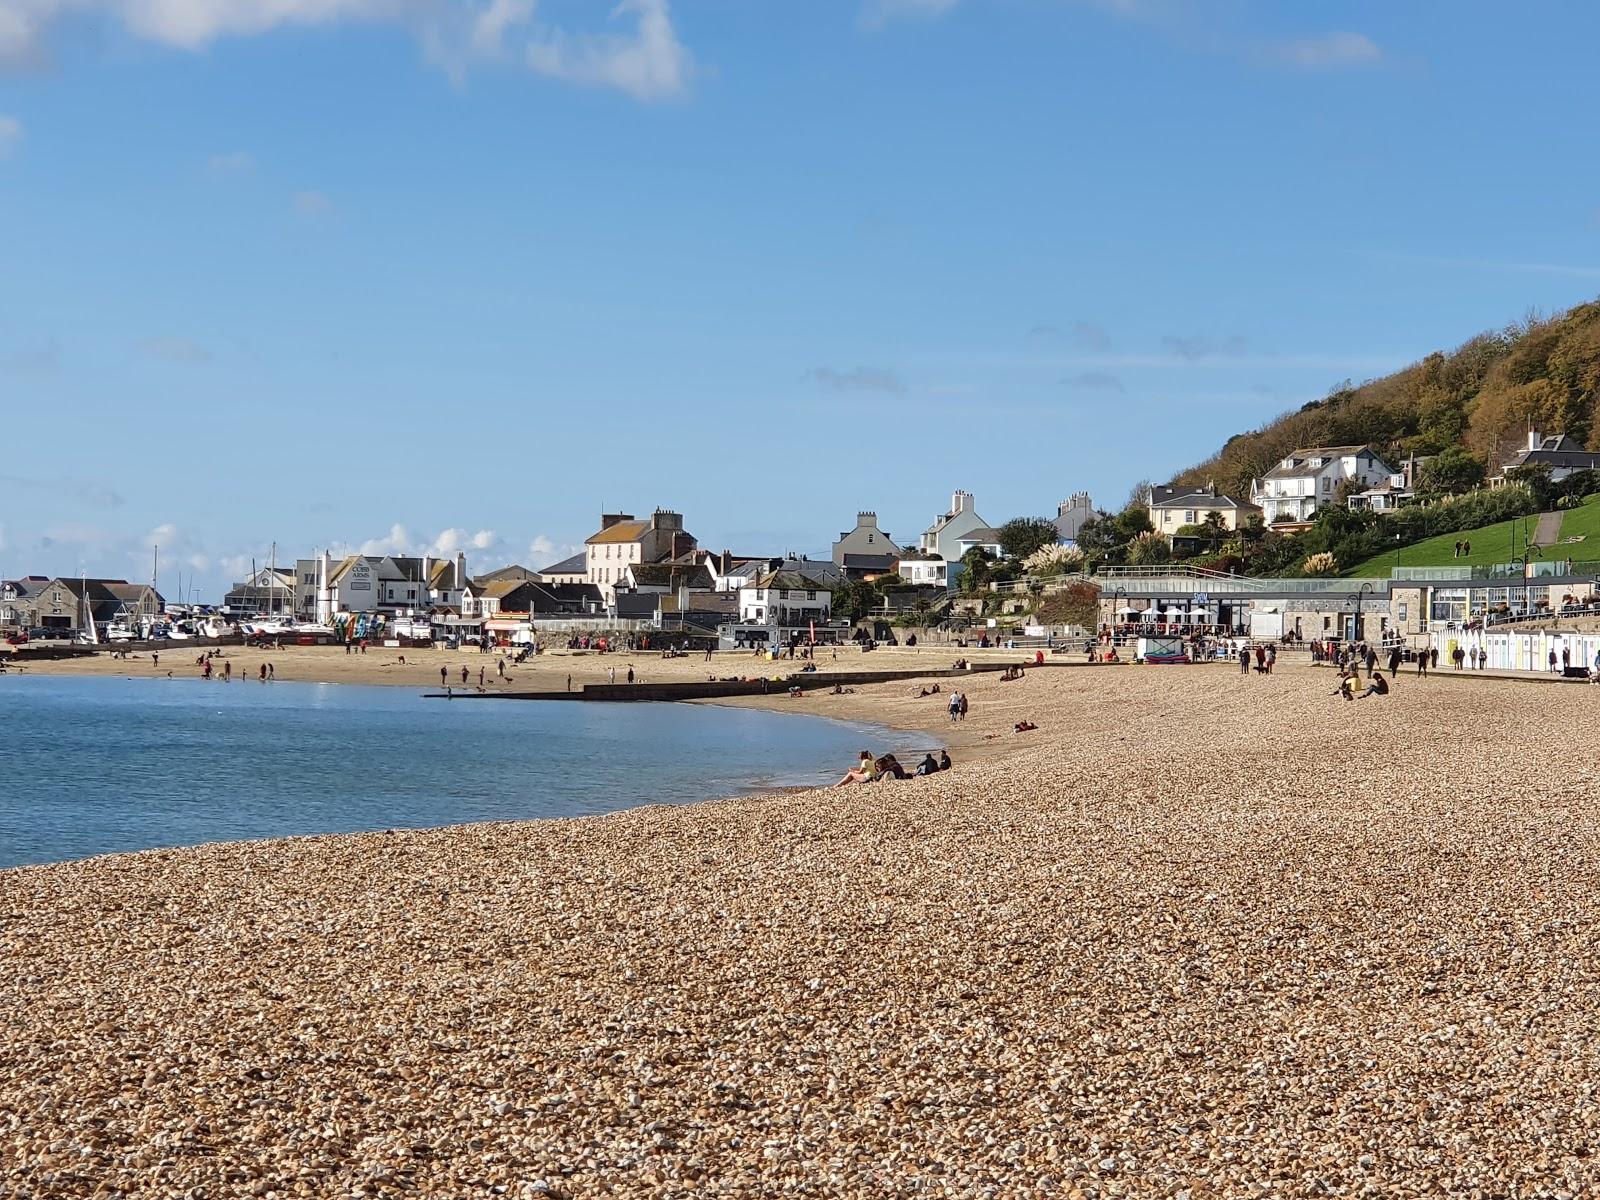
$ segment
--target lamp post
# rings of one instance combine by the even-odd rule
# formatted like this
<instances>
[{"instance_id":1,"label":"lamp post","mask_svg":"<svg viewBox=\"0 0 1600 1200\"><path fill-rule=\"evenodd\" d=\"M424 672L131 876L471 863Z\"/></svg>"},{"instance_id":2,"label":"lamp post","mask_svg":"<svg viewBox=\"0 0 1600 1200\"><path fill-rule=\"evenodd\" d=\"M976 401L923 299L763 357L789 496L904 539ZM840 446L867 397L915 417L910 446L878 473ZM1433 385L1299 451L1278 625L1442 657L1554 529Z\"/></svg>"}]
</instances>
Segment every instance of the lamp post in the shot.
<instances>
[{"instance_id":1,"label":"lamp post","mask_svg":"<svg viewBox=\"0 0 1600 1200\"><path fill-rule=\"evenodd\" d=\"M1119 596L1125 601L1127 597L1126 589L1119 585L1113 589L1111 601L1112 605L1110 626L1111 630L1112 644L1115 644L1117 627L1120 615L1117 602Z\"/></svg>"},{"instance_id":2,"label":"lamp post","mask_svg":"<svg viewBox=\"0 0 1600 1200\"><path fill-rule=\"evenodd\" d=\"M1350 641L1354 642L1362 639L1362 603L1365 595L1376 590L1371 582L1362 583L1354 596L1355 604L1355 611Z\"/></svg>"}]
</instances>

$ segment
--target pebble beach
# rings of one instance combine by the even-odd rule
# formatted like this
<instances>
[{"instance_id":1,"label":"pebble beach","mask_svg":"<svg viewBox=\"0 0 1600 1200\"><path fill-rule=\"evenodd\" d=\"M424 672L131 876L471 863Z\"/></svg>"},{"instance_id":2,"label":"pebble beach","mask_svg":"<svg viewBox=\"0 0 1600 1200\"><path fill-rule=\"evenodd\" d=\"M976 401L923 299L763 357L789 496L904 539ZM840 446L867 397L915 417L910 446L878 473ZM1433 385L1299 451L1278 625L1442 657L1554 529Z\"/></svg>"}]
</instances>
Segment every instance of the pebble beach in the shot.
<instances>
[{"instance_id":1,"label":"pebble beach","mask_svg":"<svg viewBox=\"0 0 1600 1200\"><path fill-rule=\"evenodd\" d=\"M668 807L655 805L597 818L202 846L0 872L0 1194L17 1197L828 1197L1581 1196L1600 1187L1600 979L1594 689L1400 677L1391 697L1343 703L1329 674L1289 663L1268 678L1221 666L1036 670L1017 682L975 676L964 739L987 750L930 779ZM935 730L942 702L887 683L838 698L840 714Z\"/></svg>"}]
</instances>

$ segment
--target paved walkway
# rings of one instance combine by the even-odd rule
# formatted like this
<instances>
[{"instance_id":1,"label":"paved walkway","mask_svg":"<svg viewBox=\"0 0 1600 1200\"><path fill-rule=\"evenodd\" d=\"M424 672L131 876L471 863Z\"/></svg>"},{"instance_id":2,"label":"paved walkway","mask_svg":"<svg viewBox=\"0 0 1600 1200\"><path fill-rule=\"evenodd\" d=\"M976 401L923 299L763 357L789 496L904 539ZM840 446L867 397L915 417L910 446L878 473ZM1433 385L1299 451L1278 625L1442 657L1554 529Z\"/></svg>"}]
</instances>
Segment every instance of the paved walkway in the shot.
<instances>
[{"instance_id":1,"label":"paved walkway","mask_svg":"<svg viewBox=\"0 0 1600 1200\"><path fill-rule=\"evenodd\" d=\"M1558 511L1541 513L1530 545L1549 546L1559 542L1563 513Z\"/></svg>"}]
</instances>

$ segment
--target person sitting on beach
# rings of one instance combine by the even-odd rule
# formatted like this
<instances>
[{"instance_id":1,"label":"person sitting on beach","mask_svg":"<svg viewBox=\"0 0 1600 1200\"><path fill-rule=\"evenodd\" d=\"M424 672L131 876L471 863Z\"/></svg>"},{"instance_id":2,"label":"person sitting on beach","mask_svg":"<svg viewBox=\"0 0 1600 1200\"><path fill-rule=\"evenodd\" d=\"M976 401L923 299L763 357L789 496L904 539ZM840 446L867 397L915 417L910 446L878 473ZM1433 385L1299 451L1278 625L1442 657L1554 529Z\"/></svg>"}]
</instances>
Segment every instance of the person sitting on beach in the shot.
<instances>
[{"instance_id":1,"label":"person sitting on beach","mask_svg":"<svg viewBox=\"0 0 1600 1200\"><path fill-rule=\"evenodd\" d=\"M891 777L902 780L908 778L906 771L893 754L888 754L879 758L874 764L879 782Z\"/></svg>"},{"instance_id":2,"label":"person sitting on beach","mask_svg":"<svg viewBox=\"0 0 1600 1200\"><path fill-rule=\"evenodd\" d=\"M857 766L848 771L836 786L870 782L876 778L876 770L875 761L870 751L862 750Z\"/></svg>"},{"instance_id":3,"label":"person sitting on beach","mask_svg":"<svg viewBox=\"0 0 1600 1200\"><path fill-rule=\"evenodd\" d=\"M1015 724L1014 731L1019 733L1033 731L1037 729L1037 725L1031 722L1025 720Z\"/></svg>"},{"instance_id":4,"label":"person sitting on beach","mask_svg":"<svg viewBox=\"0 0 1600 1200\"><path fill-rule=\"evenodd\" d=\"M1390 693L1389 685L1381 672L1373 672L1370 678L1369 686L1356 698L1363 698L1374 695L1382 696Z\"/></svg>"},{"instance_id":5,"label":"person sitting on beach","mask_svg":"<svg viewBox=\"0 0 1600 1200\"><path fill-rule=\"evenodd\" d=\"M939 771L945 771L951 769L952 763L947 751L941 749L938 767Z\"/></svg>"},{"instance_id":6,"label":"person sitting on beach","mask_svg":"<svg viewBox=\"0 0 1600 1200\"><path fill-rule=\"evenodd\" d=\"M1354 668L1345 668L1341 670L1339 683L1333 695L1342 695L1345 700L1352 701L1356 698L1355 690L1358 683L1358 676Z\"/></svg>"},{"instance_id":7,"label":"person sitting on beach","mask_svg":"<svg viewBox=\"0 0 1600 1200\"><path fill-rule=\"evenodd\" d=\"M938 762L934 759L933 754L930 752L925 755L924 760L919 764L914 774L919 777L930 775L935 773L940 769Z\"/></svg>"}]
</instances>

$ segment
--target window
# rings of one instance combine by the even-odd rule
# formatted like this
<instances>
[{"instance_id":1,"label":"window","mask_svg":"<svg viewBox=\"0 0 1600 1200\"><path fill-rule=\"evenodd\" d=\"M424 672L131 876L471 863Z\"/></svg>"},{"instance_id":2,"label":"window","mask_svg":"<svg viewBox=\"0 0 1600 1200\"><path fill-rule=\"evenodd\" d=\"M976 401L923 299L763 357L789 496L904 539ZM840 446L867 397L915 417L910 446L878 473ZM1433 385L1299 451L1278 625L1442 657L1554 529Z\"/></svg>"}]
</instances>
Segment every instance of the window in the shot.
<instances>
[{"instance_id":1,"label":"window","mask_svg":"<svg viewBox=\"0 0 1600 1200\"><path fill-rule=\"evenodd\" d=\"M817 598L816 591L813 589L808 589L806 597L809 600L814 600Z\"/></svg>"},{"instance_id":2,"label":"window","mask_svg":"<svg viewBox=\"0 0 1600 1200\"><path fill-rule=\"evenodd\" d=\"M1331 479L1327 477L1323 477L1322 481L1322 491L1325 493L1330 492L1332 483Z\"/></svg>"},{"instance_id":3,"label":"window","mask_svg":"<svg viewBox=\"0 0 1600 1200\"><path fill-rule=\"evenodd\" d=\"M1184 523L1187 525L1191 525L1196 523L1196 510L1186 510Z\"/></svg>"},{"instance_id":4,"label":"window","mask_svg":"<svg viewBox=\"0 0 1600 1200\"><path fill-rule=\"evenodd\" d=\"M1403 624L1408 621L1408 604L1402 602L1398 604L1398 621Z\"/></svg>"}]
</instances>

